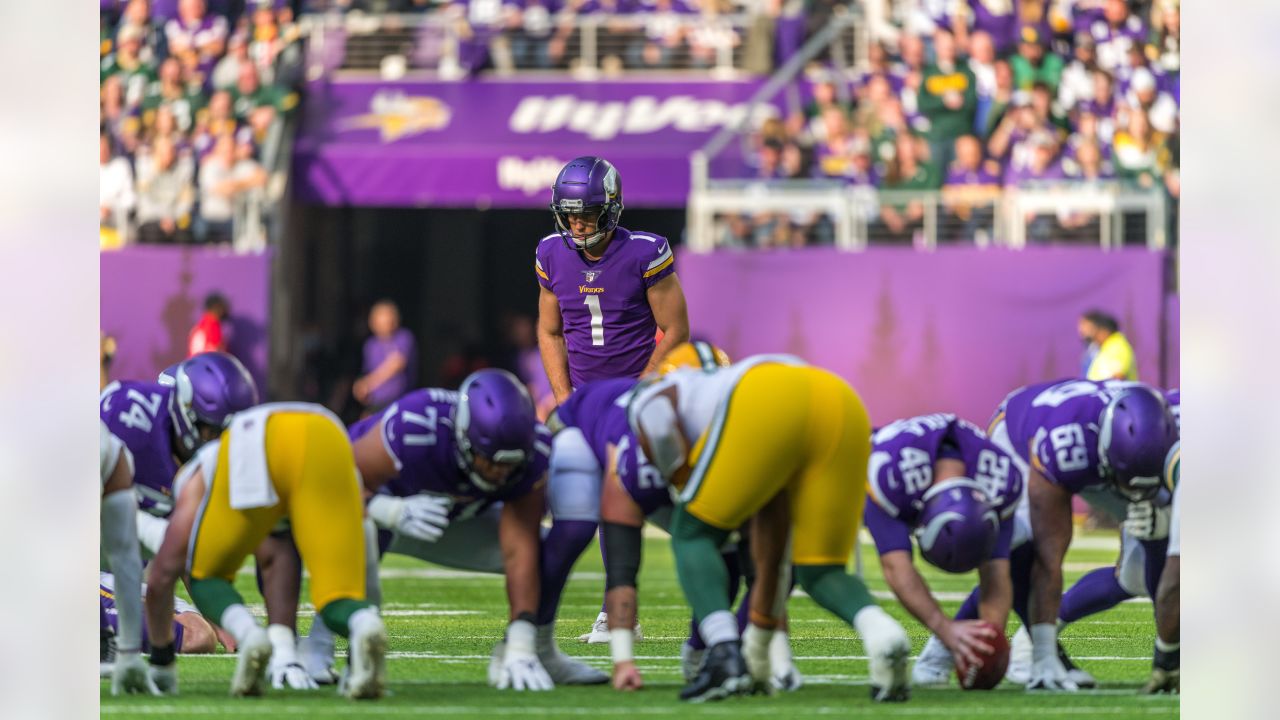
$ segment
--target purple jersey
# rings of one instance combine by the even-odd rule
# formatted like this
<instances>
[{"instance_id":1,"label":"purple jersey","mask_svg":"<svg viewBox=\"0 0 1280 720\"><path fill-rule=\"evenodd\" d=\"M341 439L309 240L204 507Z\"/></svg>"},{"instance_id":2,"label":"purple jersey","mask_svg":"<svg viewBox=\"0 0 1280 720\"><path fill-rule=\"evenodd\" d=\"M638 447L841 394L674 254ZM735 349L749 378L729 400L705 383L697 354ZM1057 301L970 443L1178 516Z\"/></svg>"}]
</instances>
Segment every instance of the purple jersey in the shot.
<instances>
[{"instance_id":1,"label":"purple jersey","mask_svg":"<svg viewBox=\"0 0 1280 720\"><path fill-rule=\"evenodd\" d=\"M158 517L168 517L173 508L172 484L179 465L174 455L172 425L167 409L171 388L154 383L126 381L112 383L104 389L100 398L100 417L114 435L124 443L134 458L134 486L140 508Z\"/></svg>"},{"instance_id":2,"label":"purple jersey","mask_svg":"<svg viewBox=\"0 0 1280 720\"><path fill-rule=\"evenodd\" d=\"M100 605L100 630L110 630L112 634L118 634L118 610L116 606L113 586L114 580L112 575L101 572L99 593ZM173 626L175 648L181 653L183 646L184 626L175 619ZM150 648L145 611L142 618L142 629L141 648L142 652L149 652ZM178 614L195 610L179 599L175 598L175 611Z\"/></svg>"},{"instance_id":3,"label":"purple jersey","mask_svg":"<svg viewBox=\"0 0 1280 720\"><path fill-rule=\"evenodd\" d=\"M1105 482L1099 458L1099 425L1102 412L1117 390L1136 384L1128 381L1111 381L1066 380L1027 386L1013 392L1005 398L992 421L992 425L1004 419L1011 443L1023 460L1053 483L1074 493Z\"/></svg>"},{"instance_id":4,"label":"purple jersey","mask_svg":"<svg viewBox=\"0 0 1280 720\"><path fill-rule=\"evenodd\" d=\"M896 421L875 432L868 476L869 502L865 514L866 524L881 554L895 550L911 550L910 532L919 521L924 496L934 481L933 472L935 463L942 458L958 459L964 463L967 475L981 484L1001 519L1000 533L993 557L1007 558L1012 535L1014 511L1022 494L1024 478L1007 454L988 439L982 431L970 423L951 414L931 414Z\"/></svg>"},{"instance_id":5,"label":"purple jersey","mask_svg":"<svg viewBox=\"0 0 1280 720\"><path fill-rule=\"evenodd\" d=\"M988 171L986 167L981 165L976 169L969 169L953 165L949 170L944 183L947 186L975 186L1000 185L1000 178Z\"/></svg>"},{"instance_id":6,"label":"purple jersey","mask_svg":"<svg viewBox=\"0 0 1280 720\"><path fill-rule=\"evenodd\" d=\"M657 327L647 296L647 290L659 281L675 272L674 259L668 240L660 236L630 231L618 226L602 259L589 262L581 252L570 248L558 233L541 239L536 251L535 270L540 284L555 295L559 304L567 347L570 382L576 388L594 380L624 377L635 378L644 370L655 348Z\"/></svg>"},{"instance_id":7,"label":"purple jersey","mask_svg":"<svg viewBox=\"0 0 1280 720\"><path fill-rule=\"evenodd\" d=\"M398 400L380 415L366 418L351 426L348 431L353 442L370 432L380 432L383 443L399 472L381 491L399 497L406 497L424 492L450 496L454 502L449 517L454 520L472 517L496 502L512 500L526 495L544 482L549 463L551 433L543 426L538 424L534 455L501 490L492 494L484 493L470 481L456 446L453 423L458 397L458 392L434 388L412 391Z\"/></svg>"},{"instance_id":8,"label":"purple jersey","mask_svg":"<svg viewBox=\"0 0 1280 720\"><path fill-rule=\"evenodd\" d=\"M627 417L627 404L637 381L630 379L615 379L588 383L575 391L556 411L557 420L567 427L576 427L581 431L601 467L607 467L607 449L610 444L616 446L616 470L623 487L646 515L671 504L670 495L665 481L653 466L648 463L628 424Z\"/></svg>"}]
</instances>

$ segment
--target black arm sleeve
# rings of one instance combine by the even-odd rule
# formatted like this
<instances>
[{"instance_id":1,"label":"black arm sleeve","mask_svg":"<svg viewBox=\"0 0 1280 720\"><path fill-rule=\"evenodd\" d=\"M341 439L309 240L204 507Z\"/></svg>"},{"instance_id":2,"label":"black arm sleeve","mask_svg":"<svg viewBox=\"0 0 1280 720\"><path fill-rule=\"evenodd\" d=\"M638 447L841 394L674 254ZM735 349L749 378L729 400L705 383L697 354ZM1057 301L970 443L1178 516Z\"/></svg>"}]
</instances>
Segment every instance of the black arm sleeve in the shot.
<instances>
[{"instance_id":1,"label":"black arm sleeve","mask_svg":"<svg viewBox=\"0 0 1280 720\"><path fill-rule=\"evenodd\" d=\"M605 549L606 591L611 590L616 587L636 587L642 552L642 528L609 522L603 522L603 539Z\"/></svg>"}]
</instances>

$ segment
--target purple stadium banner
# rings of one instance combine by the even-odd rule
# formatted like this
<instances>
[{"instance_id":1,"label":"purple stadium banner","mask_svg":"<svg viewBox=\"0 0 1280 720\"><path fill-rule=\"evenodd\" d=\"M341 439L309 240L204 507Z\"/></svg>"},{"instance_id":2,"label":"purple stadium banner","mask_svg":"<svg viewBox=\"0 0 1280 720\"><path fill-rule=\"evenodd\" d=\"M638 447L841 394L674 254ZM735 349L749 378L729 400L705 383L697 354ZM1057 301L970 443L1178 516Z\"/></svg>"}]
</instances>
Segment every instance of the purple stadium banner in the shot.
<instances>
[{"instance_id":1,"label":"purple stadium banner","mask_svg":"<svg viewBox=\"0 0 1280 720\"><path fill-rule=\"evenodd\" d=\"M1163 255L1142 250L1103 252L1096 249L1046 248L1023 250L941 249L927 254L908 249L876 248L856 254L824 249L784 252L683 254L676 263L687 297L693 334L721 344L732 358L771 352L789 352L838 373L859 390L876 424L925 412L952 411L983 426L1007 393L1023 384L1080 375L1083 348L1075 330L1079 313L1094 306L1115 314L1138 354L1140 379L1160 385L1160 347L1166 302L1162 281ZM1177 354L1176 335L1168 351Z\"/></svg>"},{"instance_id":2,"label":"purple stadium banner","mask_svg":"<svg viewBox=\"0 0 1280 720\"><path fill-rule=\"evenodd\" d=\"M239 255L208 248L158 247L132 247L101 254L101 330L117 339L118 349L110 374L112 379L154 379L160 370L186 357L188 334L202 314L205 295L217 290L227 298L231 307L231 320L226 326L230 351L248 367L265 398L268 354L271 254Z\"/></svg>"},{"instance_id":3,"label":"purple stadium banner","mask_svg":"<svg viewBox=\"0 0 1280 720\"><path fill-rule=\"evenodd\" d=\"M723 127L737 124L760 82L547 82L482 79L466 82L316 82L307 87L304 116L294 153L294 184L300 199L329 205L485 207L544 207L549 201L549 188L562 164L580 155L603 155L617 166L624 181L625 201L629 206L680 207L688 200L689 155Z\"/></svg>"}]
</instances>

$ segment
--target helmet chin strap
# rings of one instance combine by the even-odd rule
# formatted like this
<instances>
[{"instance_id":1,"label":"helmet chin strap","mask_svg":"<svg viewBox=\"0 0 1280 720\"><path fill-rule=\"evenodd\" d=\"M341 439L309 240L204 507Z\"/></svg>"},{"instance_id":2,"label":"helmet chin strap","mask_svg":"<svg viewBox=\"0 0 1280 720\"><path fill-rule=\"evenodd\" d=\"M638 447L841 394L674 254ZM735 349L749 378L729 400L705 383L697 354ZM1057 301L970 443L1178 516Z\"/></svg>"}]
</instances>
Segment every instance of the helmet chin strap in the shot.
<instances>
[{"instance_id":1,"label":"helmet chin strap","mask_svg":"<svg viewBox=\"0 0 1280 720\"><path fill-rule=\"evenodd\" d=\"M572 242L580 249L589 249L599 244L608 233L608 231L603 231L594 233L581 239L571 234Z\"/></svg>"}]
</instances>

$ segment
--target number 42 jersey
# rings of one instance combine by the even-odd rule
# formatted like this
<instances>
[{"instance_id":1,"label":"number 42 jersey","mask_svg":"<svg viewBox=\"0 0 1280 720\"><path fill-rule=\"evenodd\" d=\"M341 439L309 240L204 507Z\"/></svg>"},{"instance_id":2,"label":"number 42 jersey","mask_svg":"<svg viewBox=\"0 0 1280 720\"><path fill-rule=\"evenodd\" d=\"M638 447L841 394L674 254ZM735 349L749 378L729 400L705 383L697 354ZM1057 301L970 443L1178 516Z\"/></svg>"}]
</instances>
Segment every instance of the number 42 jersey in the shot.
<instances>
[{"instance_id":1,"label":"number 42 jersey","mask_svg":"<svg viewBox=\"0 0 1280 720\"><path fill-rule=\"evenodd\" d=\"M668 241L661 236L631 231L618 226L601 260L590 262L580 251L570 248L559 234L549 235L540 241L536 251L535 270L539 284L555 295L560 307L567 349L571 386L578 388L593 380L640 376L655 349L656 324L648 301L647 290L662 279L675 272L674 257Z\"/></svg>"}]
</instances>

